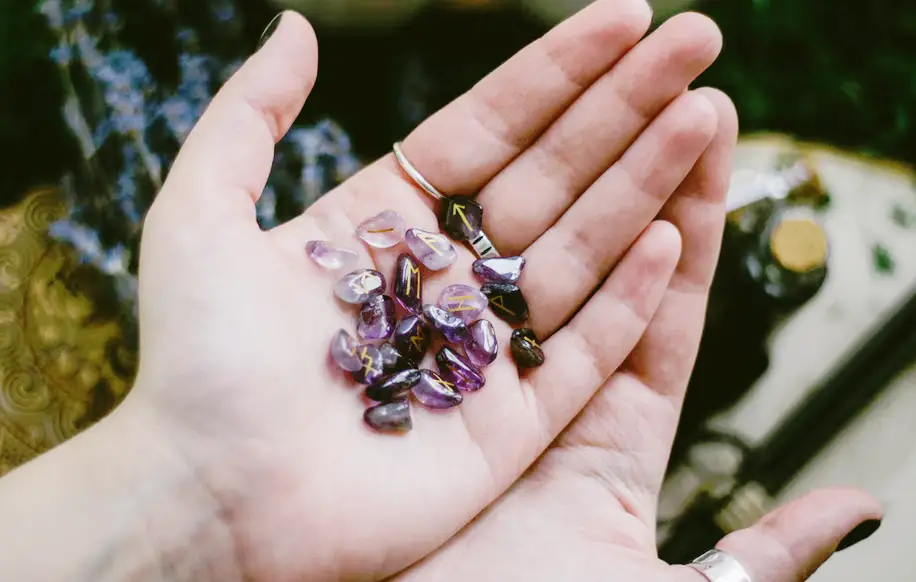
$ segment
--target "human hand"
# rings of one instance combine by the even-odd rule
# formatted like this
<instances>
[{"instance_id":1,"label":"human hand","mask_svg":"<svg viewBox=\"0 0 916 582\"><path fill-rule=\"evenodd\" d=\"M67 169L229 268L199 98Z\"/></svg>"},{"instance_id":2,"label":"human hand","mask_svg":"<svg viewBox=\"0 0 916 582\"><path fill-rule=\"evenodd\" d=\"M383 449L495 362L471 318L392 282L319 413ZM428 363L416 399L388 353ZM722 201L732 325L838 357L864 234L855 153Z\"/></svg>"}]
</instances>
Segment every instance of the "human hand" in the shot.
<instances>
[{"instance_id":1,"label":"human hand","mask_svg":"<svg viewBox=\"0 0 916 582\"><path fill-rule=\"evenodd\" d=\"M406 155L445 193L480 193L487 231L503 255L523 253L529 259L522 285L532 310L529 324L543 340L547 364L521 377L507 354L509 327L495 321L503 355L486 370L488 385L451 413L437 414L414 408L414 431L401 438L370 432L360 420L364 405L353 382L327 363L328 342L336 330L351 327L355 311L333 298L336 276L320 270L303 253L308 240L327 240L361 249L362 265L392 274L397 251L366 250L354 236L355 225L385 209L397 210L411 226L436 230L430 204L387 155L330 193L299 218L267 233L257 227L254 204L266 184L274 146L295 119L315 79L317 55L314 36L303 18L288 12L271 38L220 92L185 144L145 222L140 275L141 361L137 384L120 413L172 447L218 505L238 577L253 580L365 580L394 573L439 547L512 484L580 411L630 353L661 300L680 254L680 236L668 222L651 222L709 144L719 121L707 92L686 92L687 85L713 61L721 45L717 29L698 14L676 17L634 48L648 26L651 14L643 0L606 0L594 4L529 47L468 93L421 125L403 142ZM461 248L458 262L446 272L427 276L427 302L447 284L470 282L471 253ZM717 246L708 232L690 232L700 245Z\"/></svg>"}]
</instances>

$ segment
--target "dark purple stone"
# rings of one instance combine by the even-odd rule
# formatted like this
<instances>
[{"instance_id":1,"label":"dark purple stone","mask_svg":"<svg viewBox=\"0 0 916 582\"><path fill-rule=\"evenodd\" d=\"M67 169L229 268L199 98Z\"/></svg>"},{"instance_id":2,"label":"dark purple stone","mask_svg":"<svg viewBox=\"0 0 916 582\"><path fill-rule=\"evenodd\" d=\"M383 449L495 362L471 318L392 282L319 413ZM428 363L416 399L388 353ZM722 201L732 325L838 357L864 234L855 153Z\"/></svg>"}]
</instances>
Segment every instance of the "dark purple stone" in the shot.
<instances>
[{"instance_id":1,"label":"dark purple stone","mask_svg":"<svg viewBox=\"0 0 916 582\"><path fill-rule=\"evenodd\" d=\"M401 398L388 403L381 404L368 408L364 414L364 420L367 425L375 430L382 432L409 432L412 428L412 421L410 413L409 399L405 398Z\"/></svg>"},{"instance_id":2,"label":"dark purple stone","mask_svg":"<svg viewBox=\"0 0 916 582\"><path fill-rule=\"evenodd\" d=\"M525 257L520 256L513 257L504 257L486 258L480 259L474 262L472 268L474 273L485 282L514 284L518 282L526 263Z\"/></svg>"},{"instance_id":3,"label":"dark purple stone","mask_svg":"<svg viewBox=\"0 0 916 582\"><path fill-rule=\"evenodd\" d=\"M418 315L422 313L422 281L419 263L411 255L404 253L398 257L395 274L395 298L406 311Z\"/></svg>"},{"instance_id":4,"label":"dark purple stone","mask_svg":"<svg viewBox=\"0 0 916 582\"><path fill-rule=\"evenodd\" d=\"M482 319L472 324L469 328L469 334L465 344L465 352L469 360L475 365L479 367L483 367L489 365L497 358L498 352L498 344L494 327L488 320Z\"/></svg>"},{"instance_id":5,"label":"dark purple stone","mask_svg":"<svg viewBox=\"0 0 916 582\"><path fill-rule=\"evenodd\" d=\"M433 327L441 333L449 343L461 344L466 338L468 333L467 325L459 318L436 306L427 303L423 309L424 314Z\"/></svg>"},{"instance_id":6,"label":"dark purple stone","mask_svg":"<svg viewBox=\"0 0 916 582\"><path fill-rule=\"evenodd\" d=\"M486 379L482 372L477 368L466 358L447 346L443 346L437 354L436 359L441 376L447 381L453 384L461 391L477 391L484 387Z\"/></svg>"},{"instance_id":7,"label":"dark purple stone","mask_svg":"<svg viewBox=\"0 0 916 582\"><path fill-rule=\"evenodd\" d=\"M379 295L371 298L362 305L358 318L357 331L360 338L367 340L377 340L386 339L391 336L395 326L395 307L394 302L389 296Z\"/></svg>"},{"instance_id":8,"label":"dark purple stone","mask_svg":"<svg viewBox=\"0 0 916 582\"><path fill-rule=\"evenodd\" d=\"M417 367L415 363L408 358L404 356L388 341L378 346L382 359L384 373L389 374Z\"/></svg>"},{"instance_id":9,"label":"dark purple stone","mask_svg":"<svg viewBox=\"0 0 916 582\"><path fill-rule=\"evenodd\" d=\"M393 341L395 347L399 353L417 364L421 363L432 341L432 334L429 326L420 316L410 315L401 320L395 328Z\"/></svg>"},{"instance_id":10,"label":"dark purple stone","mask_svg":"<svg viewBox=\"0 0 916 582\"><path fill-rule=\"evenodd\" d=\"M381 354L376 346L370 345L358 346L356 350L357 355L360 359L362 366L360 369L352 373L354 379L358 382L363 384L370 385L378 381L384 374L383 363Z\"/></svg>"},{"instance_id":11,"label":"dark purple stone","mask_svg":"<svg viewBox=\"0 0 916 582\"><path fill-rule=\"evenodd\" d=\"M448 409L459 405L463 400L463 395L459 392L454 384L445 380L439 375L429 370L424 369L420 371L421 376L419 381L412 389L413 396L424 406L435 409Z\"/></svg>"},{"instance_id":12,"label":"dark purple stone","mask_svg":"<svg viewBox=\"0 0 916 582\"><path fill-rule=\"evenodd\" d=\"M487 283L480 289L488 299L492 313L511 324L520 324L527 320L529 315L529 308L518 286L513 284L495 283Z\"/></svg>"},{"instance_id":13,"label":"dark purple stone","mask_svg":"<svg viewBox=\"0 0 916 582\"><path fill-rule=\"evenodd\" d=\"M370 399L379 402L388 402L404 395L420 381L421 376L419 370L414 368L395 373L369 386L366 390L365 394Z\"/></svg>"},{"instance_id":14,"label":"dark purple stone","mask_svg":"<svg viewBox=\"0 0 916 582\"><path fill-rule=\"evenodd\" d=\"M545 355L535 334L532 329L522 328L514 331L511 337L510 344L510 349L514 360L519 368L524 369L535 368L541 366L545 360Z\"/></svg>"},{"instance_id":15,"label":"dark purple stone","mask_svg":"<svg viewBox=\"0 0 916 582\"><path fill-rule=\"evenodd\" d=\"M450 196L443 198L440 202L440 211L439 220L441 228L453 239L460 242L473 240L480 236L483 218L483 207L472 198L464 196Z\"/></svg>"}]
</instances>

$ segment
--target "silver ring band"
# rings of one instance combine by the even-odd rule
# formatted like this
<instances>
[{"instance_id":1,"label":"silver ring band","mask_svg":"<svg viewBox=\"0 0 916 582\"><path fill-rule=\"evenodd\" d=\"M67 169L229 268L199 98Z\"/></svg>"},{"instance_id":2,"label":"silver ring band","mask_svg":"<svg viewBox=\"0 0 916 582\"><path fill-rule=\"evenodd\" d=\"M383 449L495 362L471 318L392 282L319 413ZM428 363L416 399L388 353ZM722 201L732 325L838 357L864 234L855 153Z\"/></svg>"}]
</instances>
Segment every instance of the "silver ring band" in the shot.
<instances>
[{"instance_id":1,"label":"silver ring band","mask_svg":"<svg viewBox=\"0 0 916 582\"><path fill-rule=\"evenodd\" d=\"M713 549L700 556L687 565L701 574L711 582L752 582L750 577L741 564L732 556L721 550Z\"/></svg>"}]
</instances>

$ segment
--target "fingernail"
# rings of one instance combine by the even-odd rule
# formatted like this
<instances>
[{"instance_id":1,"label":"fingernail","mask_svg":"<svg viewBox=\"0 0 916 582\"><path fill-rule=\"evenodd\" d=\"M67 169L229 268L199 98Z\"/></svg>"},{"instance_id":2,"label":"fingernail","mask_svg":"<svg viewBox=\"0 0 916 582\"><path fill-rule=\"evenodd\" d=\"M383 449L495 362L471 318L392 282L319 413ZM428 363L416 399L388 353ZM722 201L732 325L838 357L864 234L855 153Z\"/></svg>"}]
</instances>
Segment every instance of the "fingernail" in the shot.
<instances>
[{"instance_id":1,"label":"fingernail","mask_svg":"<svg viewBox=\"0 0 916 582\"><path fill-rule=\"evenodd\" d=\"M257 45L255 52L261 49L277 29L285 13L286 12L281 12L272 19L263 32Z\"/></svg>"},{"instance_id":2,"label":"fingernail","mask_svg":"<svg viewBox=\"0 0 916 582\"><path fill-rule=\"evenodd\" d=\"M838 545L836 551L841 551L861 542L865 540L875 533L879 528L881 524L881 520L877 519L872 519L862 523L852 530Z\"/></svg>"}]
</instances>

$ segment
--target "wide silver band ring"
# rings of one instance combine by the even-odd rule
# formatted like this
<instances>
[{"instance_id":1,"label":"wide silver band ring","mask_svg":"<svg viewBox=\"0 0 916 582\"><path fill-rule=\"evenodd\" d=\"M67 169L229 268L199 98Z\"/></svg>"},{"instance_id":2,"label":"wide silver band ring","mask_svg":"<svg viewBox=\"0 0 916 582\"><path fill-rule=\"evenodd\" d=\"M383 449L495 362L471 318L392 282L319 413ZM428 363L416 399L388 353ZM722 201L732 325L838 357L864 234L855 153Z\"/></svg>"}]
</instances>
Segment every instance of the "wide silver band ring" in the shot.
<instances>
[{"instance_id":1,"label":"wide silver band ring","mask_svg":"<svg viewBox=\"0 0 916 582\"><path fill-rule=\"evenodd\" d=\"M393 144L393 152L398 163L407 176L429 196L438 202L445 196L423 176L407 158L403 151L401 142L397 142ZM478 258L491 258L500 256L487 235L481 230L479 235L473 240L468 242L468 246L471 248Z\"/></svg>"},{"instance_id":2,"label":"wide silver band ring","mask_svg":"<svg viewBox=\"0 0 916 582\"><path fill-rule=\"evenodd\" d=\"M742 565L732 556L721 550L713 549L697 558L687 566L699 572L711 582L752 582L751 578Z\"/></svg>"}]
</instances>

